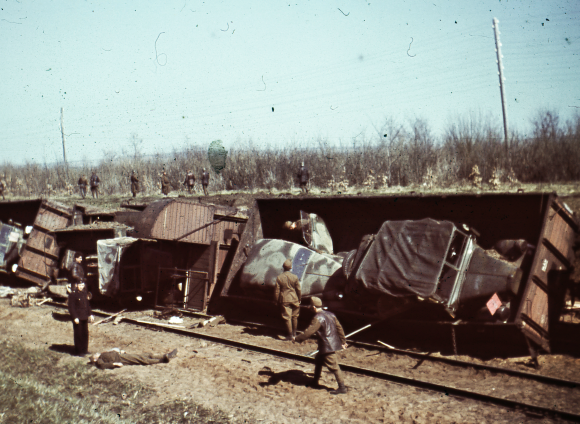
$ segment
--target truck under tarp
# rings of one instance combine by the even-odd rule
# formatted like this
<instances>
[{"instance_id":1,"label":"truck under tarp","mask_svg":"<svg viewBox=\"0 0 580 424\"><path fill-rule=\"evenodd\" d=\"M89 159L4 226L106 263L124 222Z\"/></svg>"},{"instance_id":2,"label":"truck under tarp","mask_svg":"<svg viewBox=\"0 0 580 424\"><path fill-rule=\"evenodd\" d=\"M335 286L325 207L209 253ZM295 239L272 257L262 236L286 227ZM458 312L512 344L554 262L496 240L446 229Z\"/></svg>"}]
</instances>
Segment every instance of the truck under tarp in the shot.
<instances>
[{"instance_id":1,"label":"truck under tarp","mask_svg":"<svg viewBox=\"0 0 580 424\"><path fill-rule=\"evenodd\" d=\"M371 293L386 294L397 297L416 295L426 298L432 296L436 291L440 274L444 265L447 252L454 230L454 224L448 221L438 221L429 218L421 220L389 221L384 222L369 249L356 273L355 279Z\"/></svg>"}]
</instances>

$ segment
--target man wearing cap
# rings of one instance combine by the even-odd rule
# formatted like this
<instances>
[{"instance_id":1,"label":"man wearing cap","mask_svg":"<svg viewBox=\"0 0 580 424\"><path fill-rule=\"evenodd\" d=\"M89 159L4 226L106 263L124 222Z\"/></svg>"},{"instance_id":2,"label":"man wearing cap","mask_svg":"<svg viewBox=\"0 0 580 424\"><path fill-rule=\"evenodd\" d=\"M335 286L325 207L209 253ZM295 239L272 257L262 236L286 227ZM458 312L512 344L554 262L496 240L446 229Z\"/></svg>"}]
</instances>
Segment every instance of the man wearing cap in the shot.
<instances>
[{"instance_id":1,"label":"man wearing cap","mask_svg":"<svg viewBox=\"0 0 580 424\"><path fill-rule=\"evenodd\" d=\"M108 369L119 368L125 365L151 365L161 363L168 363L169 361L177 356L177 349L175 349L169 353L162 355L156 355L148 354L144 355L134 354L129 354L124 351L117 348L114 348L109 351L101 353L96 353L90 356L90 362L95 364L99 369Z\"/></svg>"},{"instance_id":2,"label":"man wearing cap","mask_svg":"<svg viewBox=\"0 0 580 424\"><path fill-rule=\"evenodd\" d=\"M131 175L130 178L131 186L131 190L133 197L136 197L136 195L139 191L139 179L136 174L134 170L133 170Z\"/></svg>"},{"instance_id":3,"label":"man wearing cap","mask_svg":"<svg viewBox=\"0 0 580 424\"><path fill-rule=\"evenodd\" d=\"M290 272L292 265L292 259L287 259L283 264L284 272L277 277L275 291L275 301L280 307L282 319L285 321L287 332L287 341L293 340L296 335L298 317L300 309L301 291L300 282L297 276Z\"/></svg>"},{"instance_id":4,"label":"man wearing cap","mask_svg":"<svg viewBox=\"0 0 580 424\"><path fill-rule=\"evenodd\" d=\"M300 335L295 338L295 342L302 342L315 333L318 340L318 352L315 358L315 368L313 381L309 386L315 388L320 388L319 382L321 375L323 364L335 375L339 388L330 392L332 395L348 393L347 392L342 373L338 364L337 356L336 352L347 348L346 339L343 329L335 315L328 311L322 310L322 301L317 297L311 297L311 308L315 315L307 329Z\"/></svg>"},{"instance_id":5,"label":"man wearing cap","mask_svg":"<svg viewBox=\"0 0 580 424\"><path fill-rule=\"evenodd\" d=\"M298 177L299 177L300 187L303 195L304 193L308 194L308 190L307 186L309 179L309 174L308 169L305 165L303 160L301 166L299 170Z\"/></svg>"},{"instance_id":6,"label":"man wearing cap","mask_svg":"<svg viewBox=\"0 0 580 424\"><path fill-rule=\"evenodd\" d=\"M93 322L94 318L89 301L91 297L90 293L86 291L84 279L80 279L73 287L73 289L68 298L68 307L70 315L73 321L75 351L76 355L84 355L88 353L89 337L88 322Z\"/></svg>"}]
</instances>

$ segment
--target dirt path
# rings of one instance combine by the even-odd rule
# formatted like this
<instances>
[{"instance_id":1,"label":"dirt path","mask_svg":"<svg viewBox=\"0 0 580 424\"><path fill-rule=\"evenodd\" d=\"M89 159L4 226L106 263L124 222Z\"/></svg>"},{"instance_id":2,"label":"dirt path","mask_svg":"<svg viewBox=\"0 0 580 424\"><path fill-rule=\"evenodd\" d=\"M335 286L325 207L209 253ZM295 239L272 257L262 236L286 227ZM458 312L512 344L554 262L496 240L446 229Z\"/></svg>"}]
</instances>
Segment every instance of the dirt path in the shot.
<instances>
[{"instance_id":1,"label":"dirt path","mask_svg":"<svg viewBox=\"0 0 580 424\"><path fill-rule=\"evenodd\" d=\"M382 381L346 373L346 381L350 391L347 395L333 396L326 390L315 390L304 387L312 375L312 366L276 358L164 332L155 332L125 324L114 325L109 323L90 328L91 338L90 350L94 352L120 347L130 352L166 352L175 347L179 349L179 356L170 363L144 367L136 366L103 371L122 378L135 379L155 390L156 395L148 401L152 403L176 399L190 399L207 407L222 409L229 414L234 422L271 423L360 423L376 422L443 423L486 422L550 422L502 408ZM18 341L29 347L67 352L72 344L72 327L70 322L55 320L52 312L63 313L50 306L44 306L24 309L11 307L5 298L0 303L0 334L3 339ZM201 330L210 332L237 334L240 340L250 336L253 342L284 349L288 344L266 335L252 335L239 326L220 326ZM330 389L336 387L333 375L323 372L322 384ZM60 362L87 360L63 353ZM304 353L313 349L313 343L292 347ZM357 355L354 350L340 355Z\"/></svg>"}]
</instances>

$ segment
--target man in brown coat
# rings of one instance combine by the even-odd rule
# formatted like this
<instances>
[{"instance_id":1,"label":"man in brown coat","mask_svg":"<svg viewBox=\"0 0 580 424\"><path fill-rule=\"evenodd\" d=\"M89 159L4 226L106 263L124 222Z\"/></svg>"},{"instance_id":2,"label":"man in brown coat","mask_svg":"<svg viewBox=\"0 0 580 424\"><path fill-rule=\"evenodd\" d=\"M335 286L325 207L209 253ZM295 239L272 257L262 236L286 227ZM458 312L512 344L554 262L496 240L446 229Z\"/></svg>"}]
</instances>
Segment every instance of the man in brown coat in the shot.
<instances>
[{"instance_id":1,"label":"man in brown coat","mask_svg":"<svg viewBox=\"0 0 580 424\"><path fill-rule=\"evenodd\" d=\"M83 199L86 197L88 182L86 175L83 175L79 178L78 183L80 193Z\"/></svg>"},{"instance_id":2,"label":"man in brown coat","mask_svg":"<svg viewBox=\"0 0 580 424\"><path fill-rule=\"evenodd\" d=\"M169 194L170 190L170 181L165 171L163 171L163 174L161 180L162 189L162 193L166 196Z\"/></svg>"},{"instance_id":3,"label":"man in brown coat","mask_svg":"<svg viewBox=\"0 0 580 424\"><path fill-rule=\"evenodd\" d=\"M196 181L194 174L191 170L187 170L187 173L184 182L184 184L188 190L189 194L191 194L195 184L195 179Z\"/></svg>"},{"instance_id":4,"label":"man in brown coat","mask_svg":"<svg viewBox=\"0 0 580 424\"><path fill-rule=\"evenodd\" d=\"M317 297L311 297L311 309L316 314L312 320L311 323L304 333L295 338L295 342L301 342L316 334L318 341L318 352L315 358L315 368L313 381L309 386L315 388L320 388L319 382L321 375L323 364L334 374L338 384L338 389L330 392L332 395L348 393L347 392L342 373L338 364L337 356L336 352L347 348L346 338L343 329L335 315L328 311L322 310L322 301Z\"/></svg>"},{"instance_id":5,"label":"man in brown coat","mask_svg":"<svg viewBox=\"0 0 580 424\"><path fill-rule=\"evenodd\" d=\"M136 197L136 195L139 191L139 179L136 174L134 170L133 170L131 175L130 178L131 186L131 190L133 197Z\"/></svg>"},{"instance_id":6,"label":"man in brown coat","mask_svg":"<svg viewBox=\"0 0 580 424\"><path fill-rule=\"evenodd\" d=\"M275 291L275 299L281 310L282 319L286 322L287 336L286 340L291 341L296 336L297 324L300 309L301 291L300 282L297 276L290 272L292 265L292 259L287 259L283 264L284 272L277 277Z\"/></svg>"}]
</instances>

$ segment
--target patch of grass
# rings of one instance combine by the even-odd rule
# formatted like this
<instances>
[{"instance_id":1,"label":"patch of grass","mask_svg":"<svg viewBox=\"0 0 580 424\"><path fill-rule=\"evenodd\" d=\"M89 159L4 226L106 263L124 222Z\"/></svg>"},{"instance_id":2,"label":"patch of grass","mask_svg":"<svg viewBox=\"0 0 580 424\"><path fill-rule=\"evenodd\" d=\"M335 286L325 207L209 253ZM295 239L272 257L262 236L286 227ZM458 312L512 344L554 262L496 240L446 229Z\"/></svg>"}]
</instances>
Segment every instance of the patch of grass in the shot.
<instances>
[{"instance_id":1,"label":"patch of grass","mask_svg":"<svg viewBox=\"0 0 580 424\"><path fill-rule=\"evenodd\" d=\"M172 401L148 407L148 400L155 392L137 383L124 381L113 377L81 362L58 364L62 355L51 351L36 349L28 349L21 345L3 341L0 344L0 423L29 423L31 419L35 423L109 423L114 424L135 423L144 424L164 422L185 424L218 423L227 423L232 422L224 412L210 410L192 402L180 401Z\"/></svg>"}]
</instances>

